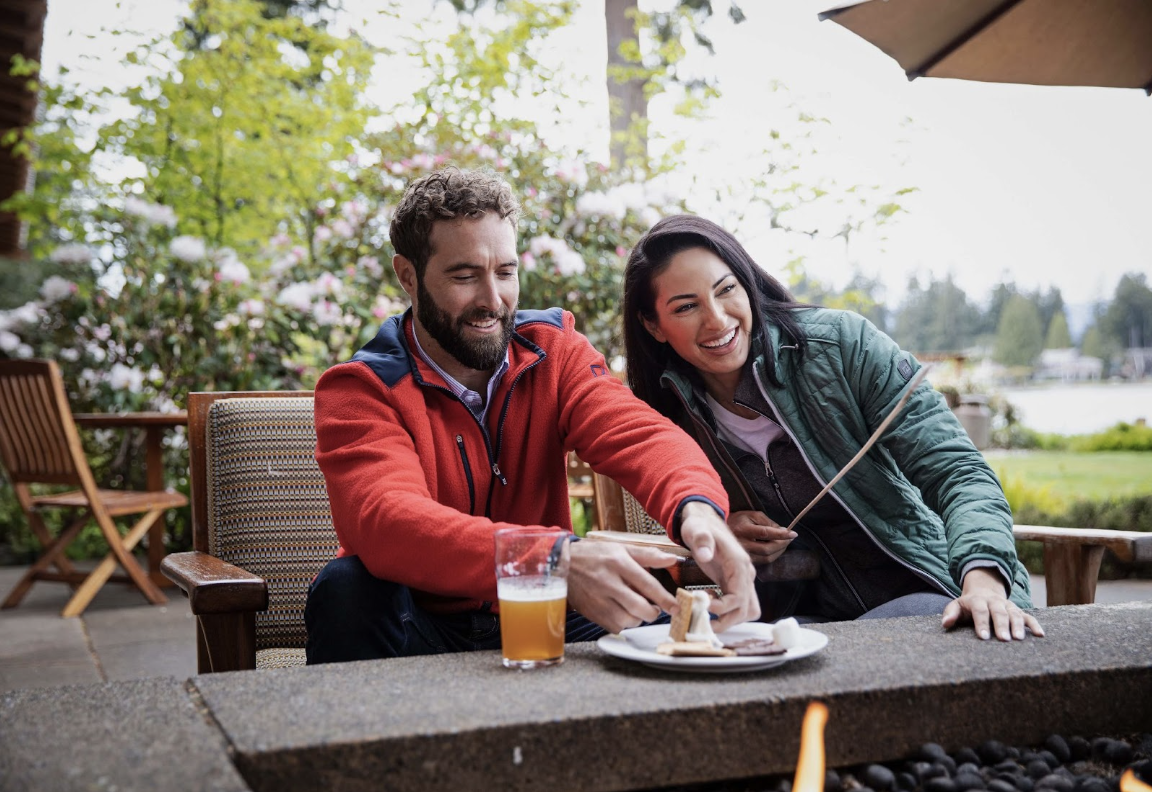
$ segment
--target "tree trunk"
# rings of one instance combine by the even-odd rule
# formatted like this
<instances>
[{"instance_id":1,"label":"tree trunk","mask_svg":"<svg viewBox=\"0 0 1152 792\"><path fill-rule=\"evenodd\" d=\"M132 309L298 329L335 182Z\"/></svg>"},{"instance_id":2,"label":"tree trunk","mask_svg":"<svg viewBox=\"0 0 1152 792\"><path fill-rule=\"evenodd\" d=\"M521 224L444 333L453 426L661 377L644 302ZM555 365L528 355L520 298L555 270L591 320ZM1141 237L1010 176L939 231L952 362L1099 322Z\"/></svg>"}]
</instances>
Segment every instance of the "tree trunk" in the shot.
<instances>
[{"instance_id":1,"label":"tree trunk","mask_svg":"<svg viewBox=\"0 0 1152 792\"><path fill-rule=\"evenodd\" d=\"M609 73L606 80L608 93L611 137L611 163L614 168L625 164L627 152L627 136L634 120L647 118L647 107L643 91L643 80L636 79L619 82ZM620 54L621 43L630 42L638 49L638 39L634 15L637 8L637 0L605 0L605 12L608 56L607 61L609 72L615 67L627 67L632 65ZM640 126L636 131L641 152L647 153L647 134Z\"/></svg>"},{"instance_id":2,"label":"tree trunk","mask_svg":"<svg viewBox=\"0 0 1152 792\"><path fill-rule=\"evenodd\" d=\"M0 130L15 130L20 133L34 122L38 96L28 89L26 84L36 76L13 76L8 72L13 55L20 55L29 60L39 61L47 6L46 0L9 0L0 7L0 116ZM29 170L27 158L4 147L0 152L0 202L29 187ZM22 255L22 224L13 213L0 213L0 256L15 257Z\"/></svg>"}]
</instances>

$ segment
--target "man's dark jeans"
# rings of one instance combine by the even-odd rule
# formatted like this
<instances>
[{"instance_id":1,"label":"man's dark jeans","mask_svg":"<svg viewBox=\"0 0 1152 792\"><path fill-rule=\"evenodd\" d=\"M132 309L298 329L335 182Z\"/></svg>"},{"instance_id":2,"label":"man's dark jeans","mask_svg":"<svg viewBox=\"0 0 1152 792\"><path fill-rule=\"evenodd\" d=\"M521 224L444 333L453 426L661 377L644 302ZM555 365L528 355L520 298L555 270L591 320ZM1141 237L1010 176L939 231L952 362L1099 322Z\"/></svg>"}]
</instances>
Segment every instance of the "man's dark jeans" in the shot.
<instances>
[{"instance_id":1,"label":"man's dark jeans","mask_svg":"<svg viewBox=\"0 0 1152 792\"><path fill-rule=\"evenodd\" d=\"M500 649L501 644L498 615L477 611L449 614L432 614L416 605L408 587L374 577L354 555L335 559L326 565L310 586L304 615L307 632L307 663L314 664L468 651ZM602 628L570 610L567 618L566 642L590 641L607 634Z\"/></svg>"}]
</instances>

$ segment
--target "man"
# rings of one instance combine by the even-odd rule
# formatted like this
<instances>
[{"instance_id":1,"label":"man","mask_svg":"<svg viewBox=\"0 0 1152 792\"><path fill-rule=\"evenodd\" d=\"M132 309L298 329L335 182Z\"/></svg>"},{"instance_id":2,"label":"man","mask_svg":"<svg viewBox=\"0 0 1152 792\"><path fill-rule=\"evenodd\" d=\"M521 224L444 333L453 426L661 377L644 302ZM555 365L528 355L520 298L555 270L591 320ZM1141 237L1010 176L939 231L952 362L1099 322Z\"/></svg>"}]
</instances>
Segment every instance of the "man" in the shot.
<instances>
[{"instance_id":1,"label":"man","mask_svg":"<svg viewBox=\"0 0 1152 792\"><path fill-rule=\"evenodd\" d=\"M316 386L317 460L325 476L341 550L311 584L306 611L309 664L499 647L493 532L516 525L570 527L565 451L574 450L595 469L621 482L688 548L724 593L711 604L720 629L759 616L751 562L726 525L727 496L711 466L690 437L642 403L608 372L604 359L573 327L573 315L559 310L517 311L519 291L515 227L520 209L507 184L493 174L446 169L414 181L405 192L390 226L394 268L413 309L386 321L375 338L348 362L327 370ZM669 553L581 541L572 545L569 579L567 640L588 640L675 612L675 600L647 570L675 564Z\"/></svg>"}]
</instances>

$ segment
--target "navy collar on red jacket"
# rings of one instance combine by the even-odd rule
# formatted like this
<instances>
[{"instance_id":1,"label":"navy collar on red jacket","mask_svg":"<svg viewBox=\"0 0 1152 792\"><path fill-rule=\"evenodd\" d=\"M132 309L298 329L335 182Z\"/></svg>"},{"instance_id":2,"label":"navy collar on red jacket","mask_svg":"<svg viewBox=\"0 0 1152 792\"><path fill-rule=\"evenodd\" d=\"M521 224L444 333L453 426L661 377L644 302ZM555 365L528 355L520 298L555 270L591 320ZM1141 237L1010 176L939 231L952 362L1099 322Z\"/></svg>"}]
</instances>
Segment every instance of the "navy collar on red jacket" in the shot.
<instances>
[{"instance_id":1,"label":"navy collar on red jacket","mask_svg":"<svg viewBox=\"0 0 1152 792\"><path fill-rule=\"evenodd\" d=\"M377 375L386 387L393 388L406 376L410 374L420 383L425 381L418 368L416 357L410 348L404 327L410 325L412 312L410 308L402 314L393 316L385 320L374 338L352 356L351 362L363 362ZM541 348L521 335L520 331L530 324L543 324L563 328L563 312L559 307L542 310L521 310L516 313L512 341L543 358L547 355ZM519 367L514 363L509 373L514 374Z\"/></svg>"}]
</instances>

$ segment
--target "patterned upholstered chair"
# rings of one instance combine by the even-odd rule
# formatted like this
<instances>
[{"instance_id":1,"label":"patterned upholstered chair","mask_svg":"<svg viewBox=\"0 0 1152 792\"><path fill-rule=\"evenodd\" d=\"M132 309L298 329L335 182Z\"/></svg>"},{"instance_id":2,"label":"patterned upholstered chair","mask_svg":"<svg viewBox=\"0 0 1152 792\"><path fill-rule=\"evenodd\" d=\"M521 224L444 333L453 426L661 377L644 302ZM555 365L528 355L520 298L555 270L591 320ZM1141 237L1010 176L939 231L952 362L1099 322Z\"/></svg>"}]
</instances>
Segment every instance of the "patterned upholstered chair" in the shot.
<instances>
[{"instance_id":1,"label":"patterned upholstered chair","mask_svg":"<svg viewBox=\"0 0 1152 792\"><path fill-rule=\"evenodd\" d=\"M198 668L201 673L304 664L305 629L303 615L308 583L338 549L324 480L314 458L315 438L312 392L191 393L188 403L194 551L167 556L161 569L187 593L197 623Z\"/></svg>"}]
</instances>

